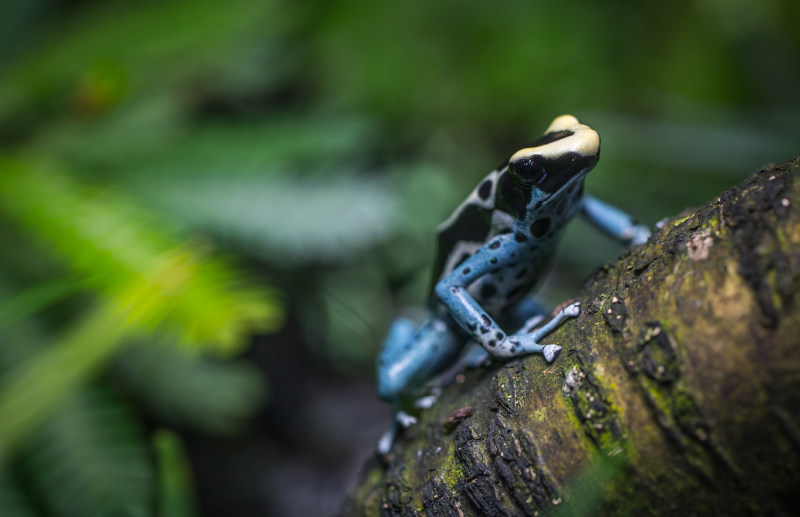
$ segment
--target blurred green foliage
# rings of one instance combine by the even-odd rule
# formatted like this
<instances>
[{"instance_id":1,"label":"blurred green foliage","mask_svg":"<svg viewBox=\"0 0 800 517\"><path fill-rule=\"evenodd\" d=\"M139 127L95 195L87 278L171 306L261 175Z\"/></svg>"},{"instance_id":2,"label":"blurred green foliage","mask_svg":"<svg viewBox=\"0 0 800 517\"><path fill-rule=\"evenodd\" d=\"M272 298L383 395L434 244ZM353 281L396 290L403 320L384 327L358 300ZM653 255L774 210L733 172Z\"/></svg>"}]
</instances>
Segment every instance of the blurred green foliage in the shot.
<instances>
[{"instance_id":1,"label":"blurred green foliage","mask_svg":"<svg viewBox=\"0 0 800 517\"><path fill-rule=\"evenodd\" d=\"M229 356L246 348L249 334L279 329L282 299L298 316L318 362L368 373L373 354L396 307L424 298L433 251L433 229L488 170L543 130L554 116L571 112L597 129L603 137L603 160L588 181L590 191L652 223L689 205L703 203L762 163L798 154L800 99L800 3L793 0L695 0L675 3L472 1L374 3L360 0L329 2L99 1L7 1L0 9L0 367L0 506L15 515L147 515L158 492L162 515L191 515L193 506L179 439L167 430L149 440L141 419L212 433L233 433L267 396L264 381L249 362ZM566 236L558 268L543 297L555 303L575 292L579 280L618 251L578 222Z\"/></svg>"}]
</instances>

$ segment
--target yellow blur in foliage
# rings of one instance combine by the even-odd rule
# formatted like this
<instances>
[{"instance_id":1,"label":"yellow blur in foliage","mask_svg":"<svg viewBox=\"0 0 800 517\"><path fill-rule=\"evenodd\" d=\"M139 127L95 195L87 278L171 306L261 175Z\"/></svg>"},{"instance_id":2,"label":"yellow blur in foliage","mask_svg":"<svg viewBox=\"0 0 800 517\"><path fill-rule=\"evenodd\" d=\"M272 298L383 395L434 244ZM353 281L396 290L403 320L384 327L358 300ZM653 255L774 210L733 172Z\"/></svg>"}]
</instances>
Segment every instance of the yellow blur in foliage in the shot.
<instances>
[{"instance_id":1,"label":"yellow blur in foliage","mask_svg":"<svg viewBox=\"0 0 800 517\"><path fill-rule=\"evenodd\" d=\"M0 386L0 459L21 438L46 417L48 411L66 397L109 359L124 342L125 338L148 332L173 335L187 347L229 355L241 351L252 333L274 330L280 322L280 311L269 290L259 288L227 264L210 256L204 247L190 243L182 243L162 227L157 218L109 191L76 184L63 174L18 162L0 162L0 212L35 235L41 250L64 262L72 274L83 280L84 285L100 295L94 307L51 346L18 367Z\"/></svg>"},{"instance_id":2,"label":"yellow blur in foliage","mask_svg":"<svg viewBox=\"0 0 800 517\"><path fill-rule=\"evenodd\" d=\"M78 185L62 174L35 169L19 163L0 163L0 210L32 232L46 249L65 262L73 273L85 279L87 286L107 297L109 303L131 330L151 330L160 325L191 346L229 354L240 351L250 332L274 330L280 320L280 312L268 290L257 287L222 261L209 256L207 247L192 243L183 243L164 229L164 224L155 217L107 190Z\"/></svg>"}]
</instances>

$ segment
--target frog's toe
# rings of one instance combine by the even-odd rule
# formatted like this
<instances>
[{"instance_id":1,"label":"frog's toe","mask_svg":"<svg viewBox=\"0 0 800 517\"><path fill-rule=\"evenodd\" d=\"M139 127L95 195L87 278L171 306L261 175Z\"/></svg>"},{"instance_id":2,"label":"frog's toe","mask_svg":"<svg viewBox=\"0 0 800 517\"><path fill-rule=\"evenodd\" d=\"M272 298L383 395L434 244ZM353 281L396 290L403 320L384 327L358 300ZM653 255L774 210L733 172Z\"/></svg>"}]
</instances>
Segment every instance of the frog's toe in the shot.
<instances>
[{"instance_id":1,"label":"frog's toe","mask_svg":"<svg viewBox=\"0 0 800 517\"><path fill-rule=\"evenodd\" d=\"M551 344L552 345L547 345L543 348L542 352L547 362L553 362L557 358L561 351L562 347L557 345Z\"/></svg>"},{"instance_id":2,"label":"frog's toe","mask_svg":"<svg viewBox=\"0 0 800 517\"><path fill-rule=\"evenodd\" d=\"M439 396L442 391L438 388L434 388L431 394L423 397L421 397L414 402L414 407L421 409L428 409L434 405Z\"/></svg>"},{"instance_id":3,"label":"frog's toe","mask_svg":"<svg viewBox=\"0 0 800 517\"><path fill-rule=\"evenodd\" d=\"M397 426L394 424L382 434L377 445L377 449L379 454L384 455L390 451L395 440L397 435Z\"/></svg>"},{"instance_id":4,"label":"frog's toe","mask_svg":"<svg viewBox=\"0 0 800 517\"><path fill-rule=\"evenodd\" d=\"M403 411L399 411L395 416L396 421L404 428L407 428L417 423L417 419L413 416Z\"/></svg>"},{"instance_id":5,"label":"frog's toe","mask_svg":"<svg viewBox=\"0 0 800 517\"><path fill-rule=\"evenodd\" d=\"M640 245L646 243L649 239L651 235L649 228L643 225L638 225L634 227L632 232L633 234L630 240L632 246Z\"/></svg>"}]
</instances>

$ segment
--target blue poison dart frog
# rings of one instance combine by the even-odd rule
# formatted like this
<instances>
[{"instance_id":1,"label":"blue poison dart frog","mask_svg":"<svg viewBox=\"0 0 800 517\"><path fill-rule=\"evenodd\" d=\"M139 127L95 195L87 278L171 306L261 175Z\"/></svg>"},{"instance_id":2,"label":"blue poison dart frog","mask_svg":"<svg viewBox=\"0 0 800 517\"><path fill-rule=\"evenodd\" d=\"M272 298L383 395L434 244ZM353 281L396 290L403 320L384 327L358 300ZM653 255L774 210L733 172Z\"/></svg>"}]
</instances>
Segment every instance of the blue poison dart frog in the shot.
<instances>
[{"instance_id":1,"label":"blue poison dart frog","mask_svg":"<svg viewBox=\"0 0 800 517\"><path fill-rule=\"evenodd\" d=\"M515 152L506 163L486 176L447 220L437 229L438 247L429 299L430 318L419 326L407 319L398 318L390 328L377 362L378 391L381 398L394 406L394 423L377 444L380 453L389 452L398 430L416 422L406 410L428 407L435 401L437 381L447 371L481 364L491 358L507 358L540 352L548 363L554 361L562 349L557 344L543 344L542 340L567 318L576 317L580 311L578 302L567 305L545 324L537 327L545 318L541 307L526 295L547 272L563 229L573 216L580 213L602 231L626 245L645 243L651 234L646 226L636 224L628 214L583 193L583 180L598 162L600 141L598 133L568 114L555 119L543 135L531 146ZM517 330L509 334L505 329Z\"/></svg>"}]
</instances>

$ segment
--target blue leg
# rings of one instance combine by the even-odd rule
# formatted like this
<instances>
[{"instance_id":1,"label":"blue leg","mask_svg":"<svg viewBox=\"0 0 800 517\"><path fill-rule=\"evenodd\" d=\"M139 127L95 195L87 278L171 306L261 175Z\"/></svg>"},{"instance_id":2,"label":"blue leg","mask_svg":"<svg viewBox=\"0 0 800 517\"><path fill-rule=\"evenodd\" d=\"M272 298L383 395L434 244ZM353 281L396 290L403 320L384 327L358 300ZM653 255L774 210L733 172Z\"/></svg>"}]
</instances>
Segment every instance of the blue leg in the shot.
<instances>
[{"instance_id":1,"label":"blue leg","mask_svg":"<svg viewBox=\"0 0 800 517\"><path fill-rule=\"evenodd\" d=\"M440 317L432 317L416 330L410 320L398 319L392 326L383 346L377 365L377 375L379 396L387 402L396 403L402 398L412 396L414 391L435 376L452 363L463 346L464 336Z\"/></svg>"},{"instance_id":2,"label":"blue leg","mask_svg":"<svg viewBox=\"0 0 800 517\"><path fill-rule=\"evenodd\" d=\"M537 339L552 331L564 318L577 316L579 309L578 304L574 304L563 310L549 323L536 333L518 332L512 335L506 335L496 322L490 317L470 294L466 287L480 276L504 266L513 255L515 247L508 245L508 237L502 234L467 259L458 270L452 272L437 284L435 292L439 300L446 306L457 323L492 356L506 358L532 353L542 353L548 362L554 360L561 348L554 345L541 345Z\"/></svg>"},{"instance_id":3,"label":"blue leg","mask_svg":"<svg viewBox=\"0 0 800 517\"><path fill-rule=\"evenodd\" d=\"M510 315L503 321L505 328L519 328L519 332L530 332L543 321L546 319L547 309L532 296L528 296L519 301L514 307ZM484 365L489 361L491 357L487 351L475 342L473 342L467 346L467 350L462 355L458 362L459 367L454 371L457 373L469 368L475 368Z\"/></svg>"},{"instance_id":4,"label":"blue leg","mask_svg":"<svg viewBox=\"0 0 800 517\"><path fill-rule=\"evenodd\" d=\"M409 404L422 386L452 363L463 345L464 337L453 325L440 318L434 316L417 329L412 321L405 319L397 319L390 328L377 362L378 391L381 398L393 404L395 413L392 424L381 437L378 446L379 452L383 454L389 451L401 429L415 423L415 418L402 410L404 404ZM431 405L436 398L423 397L416 402L415 407L425 407Z\"/></svg>"},{"instance_id":5,"label":"blue leg","mask_svg":"<svg viewBox=\"0 0 800 517\"><path fill-rule=\"evenodd\" d=\"M581 212L586 219L603 232L626 245L639 245L647 241L650 235L650 231L646 226L637 224L630 215L608 204L585 194L582 200Z\"/></svg>"}]
</instances>

